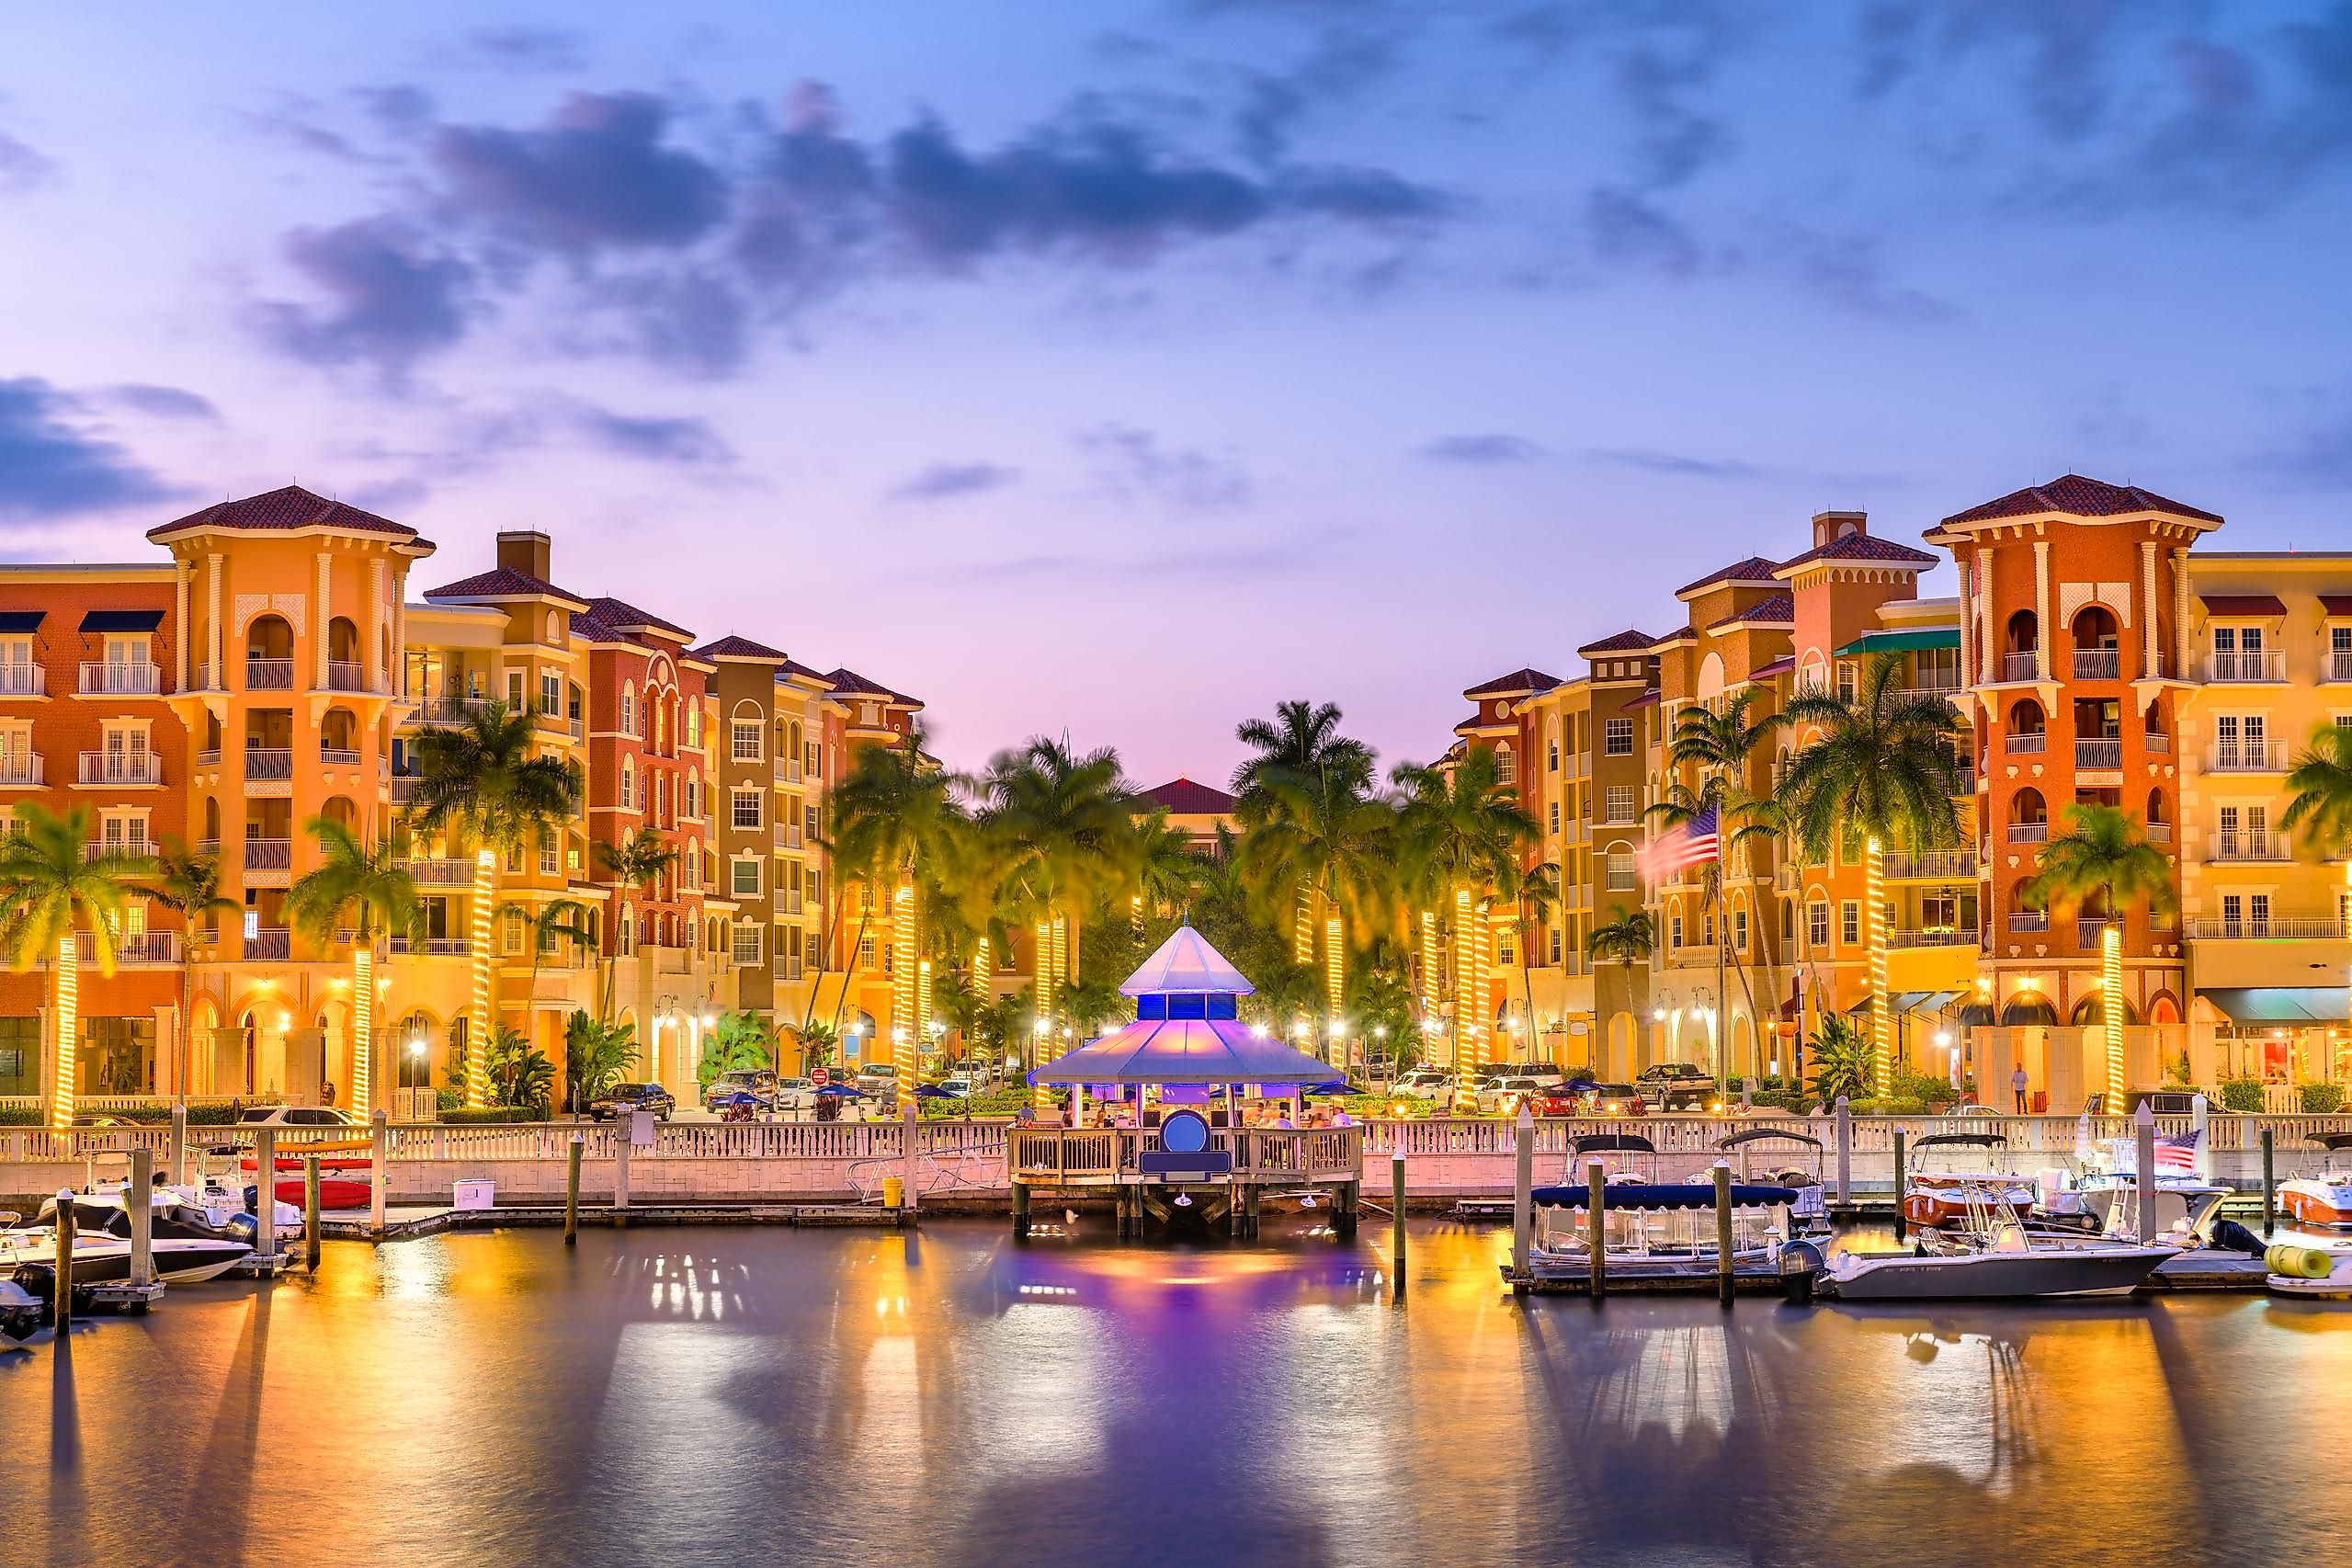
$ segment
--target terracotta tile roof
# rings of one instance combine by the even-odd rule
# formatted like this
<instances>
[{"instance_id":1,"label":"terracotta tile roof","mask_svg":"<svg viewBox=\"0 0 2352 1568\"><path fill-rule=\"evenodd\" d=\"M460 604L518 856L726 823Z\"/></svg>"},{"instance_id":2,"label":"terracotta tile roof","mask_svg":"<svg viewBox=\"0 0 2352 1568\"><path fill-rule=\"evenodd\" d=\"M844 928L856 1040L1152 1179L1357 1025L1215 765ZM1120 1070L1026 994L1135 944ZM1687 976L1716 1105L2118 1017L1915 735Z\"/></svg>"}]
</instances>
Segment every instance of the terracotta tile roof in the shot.
<instances>
[{"instance_id":1,"label":"terracotta tile roof","mask_svg":"<svg viewBox=\"0 0 2352 1568\"><path fill-rule=\"evenodd\" d=\"M1583 645L1575 651L1581 655L1602 653L1642 652L1652 646L1658 639L1638 630L1630 629L1599 641Z\"/></svg>"},{"instance_id":2,"label":"terracotta tile roof","mask_svg":"<svg viewBox=\"0 0 2352 1568\"><path fill-rule=\"evenodd\" d=\"M1767 597L1720 619L1710 625L1709 631L1743 623L1793 625L1793 597L1790 595L1782 594Z\"/></svg>"},{"instance_id":3,"label":"terracotta tile roof","mask_svg":"<svg viewBox=\"0 0 2352 1568\"><path fill-rule=\"evenodd\" d=\"M2247 616L2267 617L2284 616L2287 608L2278 597L2269 595L2219 595L2200 594L2199 597L2210 614L2231 616Z\"/></svg>"},{"instance_id":4,"label":"terracotta tile roof","mask_svg":"<svg viewBox=\"0 0 2352 1568\"><path fill-rule=\"evenodd\" d=\"M690 656L704 660L727 658L781 663L787 656L781 652L741 636L730 635L690 652Z\"/></svg>"},{"instance_id":5,"label":"terracotta tile roof","mask_svg":"<svg viewBox=\"0 0 2352 1568\"><path fill-rule=\"evenodd\" d=\"M509 568L500 567L426 591L423 597L429 602L446 599L545 597L557 598L574 606L584 607L587 601L536 576Z\"/></svg>"},{"instance_id":6,"label":"terracotta tile roof","mask_svg":"<svg viewBox=\"0 0 2352 1568\"><path fill-rule=\"evenodd\" d=\"M1867 534L1846 534L1782 562L1775 574L1784 578L1799 567L1817 560L1851 560L1890 563L1915 563L1928 567L1937 562L1939 556L1896 541Z\"/></svg>"},{"instance_id":7,"label":"terracotta tile roof","mask_svg":"<svg viewBox=\"0 0 2352 1568\"><path fill-rule=\"evenodd\" d=\"M1750 672L1747 679L1754 681L1790 672L1794 669L1794 654L1784 654L1779 657Z\"/></svg>"},{"instance_id":8,"label":"terracotta tile roof","mask_svg":"<svg viewBox=\"0 0 2352 1568\"><path fill-rule=\"evenodd\" d=\"M410 540L416 536L414 528L340 502L324 498L294 484L242 499L220 503L149 530L146 537L154 541L186 529L210 528L247 530L293 530L315 526L389 535Z\"/></svg>"},{"instance_id":9,"label":"terracotta tile roof","mask_svg":"<svg viewBox=\"0 0 2352 1568\"><path fill-rule=\"evenodd\" d=\"M1175 814L1227 814L1235 808L1236 797L1221 790L1180 778L1137 793L1136 800L1142 803L1162 807Z\"/></svg>"},{"instance_id":10,"label":"terracotta tile roof","mask_svg":"<svg viewBox=\"0 0 2352 1568\"><path fill-rule=\"evenodd\" d=\"M605 623L619 630L633 630L648 628L667 632L681 638L690 638L692 634L689 630L613 597L606 597L589 600L590 609Z\"/></svg>"},{"instance_id":11,"label":"terracotta tile roof","mask_svg":"<svg viewBox=\"0 0 2352 1568\"><path fill-rule=\"evenodd\" d=\"M1463 695L1470 698L1488 697L1513 693L1547 691L1561 684L1559 678L1531 668L1523 668L1508 675L1493 679L1466 690Z\"/></svg>"},{"instance_id":12,"label":"terracotta tile roof","mask_svg":"<svg viewBox=\"0 0 2352 1568\"><path fill-rule=\"evenodd\" d=\"M2223 519L2218 515L2174 501L2135 486L2119 486L2070 472L2045 485L2028 487L1944 518L1945 526L2053 512L2080 517L2104 517L2151 511L2220 524Z\"/></svg>"},{"instance_id":13,"label":"terracotta tile roof","mask_svg":"<svg viewBox=\"0 0 2352 1568\"><path fill-rule=\"evenodd\" d=\"M570 630L574 636L595 642L647 645L643 638L626 631L604 619L592 611L576 610L570 616Z\"/></svg>"},{"instance_id":14,"label":"terracotta tile roof","mask_svg":"<svg viewBox=\"0 0 2352 1568\"><path fill-rule=\"evenodd\" d=\"M1661 646L1681 642L1694 640L1698 634L1698 629L1693 625L1687 625L1660 635L1653 640L1652 646Z\"/></svg>"},{"instance_id":15,"label":"terracotta tile roof","mask_svg":"<svg viewBox=\"0 0 2352 1568\"><path fill-rule=\"evenodd\" d=\"M1653 687L1647 690L1641 696L1623 704L1622 709L1626 710L1651 708L1658 705L1661 696L1659 688Z\"/></svg>"},{"instance_id":16,"label":"terracotta tile roof","mask_svg":"<svg viewBox=\"0 0 2352 1568\"><path fill-rule=\"evenodd\" d=\"M872 682L844 666L822 676L838 692L896 699L899 695L890 688Z\"/></svg>"},{"instance_id":17,"label":"terracotta tile roof","mask_svg":"<svg viewBox=\"0 0 2352 1568\"><path fill-rule=\"evenodd\" d=\"M1752 556L1718 570L1676 590L1677 597L1690 594L1697 590L1725 582L1770 582L1778 563L1760 556Z\"/></svg>"},{"instance_id":18,"label":"terracotta tile roof","mask_svg":"<svg viewBox=\"0 0 2352 1568\"><path fill-rule=\"evenodd\" d=\"M2325 615L2332 617L2352 617L2352 595L2320 595L2320 599Z\"/></svg>"},{"instance_id":19,"label":"terracotta tile roof","mask_svg":"<svg viewBox=\"0 0 2352 1568\"><path fill-rule=\"evenodd\" d=\"M790 678L797 677L829 686L829 679L825 675L796 661L787 658L780 665L776 676L779 683Z\"/></svg>"}]
</instances>

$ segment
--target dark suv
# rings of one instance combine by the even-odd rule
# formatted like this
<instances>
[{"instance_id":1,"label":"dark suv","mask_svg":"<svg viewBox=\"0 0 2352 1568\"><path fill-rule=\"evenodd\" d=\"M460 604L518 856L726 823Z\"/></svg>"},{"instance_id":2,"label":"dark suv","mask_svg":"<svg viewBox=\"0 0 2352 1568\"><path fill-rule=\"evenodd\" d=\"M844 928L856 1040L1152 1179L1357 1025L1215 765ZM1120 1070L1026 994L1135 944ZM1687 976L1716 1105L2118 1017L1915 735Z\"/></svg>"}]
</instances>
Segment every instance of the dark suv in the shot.
<instances>
[{"instance_id":1,"label":"dark suv","mask_svg":"<svg viewBox=\"0 0 2352 1568\"><path fill-rule=\"evenodd\" d=\"M663 1121L669 1120L675 1108L674 1096L658 1083L622 1083L590 1103L589 1113L592 1119L600 1121L611 1119L622 1112L648 1111Z\"/></svg>"},{"instance_id":2,"label":"dark suv","mask_svg":"<svg viewBox=\"0 0 2352 1568\"><path fill-rule=\"evenodd\" d=\"M1648 1067L1638 1075L1637 1087L1661 1111L1706 1110L1716 1099L1716 1080L1694 1062L1665 1062Z\"/></svg>"}]
</instances>

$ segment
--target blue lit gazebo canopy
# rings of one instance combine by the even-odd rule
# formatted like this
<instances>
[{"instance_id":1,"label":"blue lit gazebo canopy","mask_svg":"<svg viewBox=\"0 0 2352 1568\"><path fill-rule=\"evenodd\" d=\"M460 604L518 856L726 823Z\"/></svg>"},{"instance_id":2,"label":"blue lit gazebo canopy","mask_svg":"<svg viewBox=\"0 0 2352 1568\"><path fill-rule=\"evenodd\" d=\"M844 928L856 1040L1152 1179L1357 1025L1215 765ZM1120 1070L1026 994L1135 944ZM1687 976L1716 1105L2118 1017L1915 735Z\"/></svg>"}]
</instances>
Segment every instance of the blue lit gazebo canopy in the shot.
<instances>
[{"instance_id":1,"label":"blue lit gazebo canopy","mask_svg":"<svg viewBox=\"0 0 2352 1568\"><path fill-rule=\"evenodd\" d=\"M1034 1085L1319 1085L1335 1077L1331 1065L1237 1019L1238 999L1255 990L1248 981L1194 929L1182 925L1119 989L1137 1002L1136 1020L1027 1074Z\"/></svg>"}]
</instances>

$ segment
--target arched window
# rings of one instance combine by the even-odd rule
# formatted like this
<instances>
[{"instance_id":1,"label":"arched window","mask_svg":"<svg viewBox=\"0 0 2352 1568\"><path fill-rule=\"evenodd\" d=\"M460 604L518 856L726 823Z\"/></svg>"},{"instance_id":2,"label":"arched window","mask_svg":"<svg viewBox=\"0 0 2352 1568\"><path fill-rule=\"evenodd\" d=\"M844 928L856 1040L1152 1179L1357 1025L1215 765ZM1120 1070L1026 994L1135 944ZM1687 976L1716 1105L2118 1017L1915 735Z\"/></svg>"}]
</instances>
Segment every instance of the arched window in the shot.
<instances>
[{"instance_id":1,"label":"arched window","mask_svg":"<svg viewBox=\"0 0 2352 1568\"><path fill-rule=\"evenodd\" d=\"M1497 744L1494 749L1494 756L1497 783L1505 785L1516 785L1517 777L1516 754L1512 746L1506 742Z\"/></svg>"},{"instance_id":2,"label":"arched window","mask_svg":"<svg viewBox=\"0 0 2352 1568\"><path fill-rule=\"evenodd\" d=\"M1546 729L1547 771L1559 772L1561 765L1561 731L1559 720L1555 717L1548 721Z\"/></svg>"},{"instance_id":3,"label":"arched window","mask_svg":"<svg viewBox=\"0 0 2352 1568\"><path fill-rule=\"evenodd\" d=\"M2005 656L2001 676L2005 680L2025 680L2037 678L2041 675L2037 655L2040 644L2038 618L2032 609L2020 609L2009 616L2005 628Z\"/></svg>"},{"instance_id":4,"label":"arched window","mask_svg":"<svg viewBox=\"0 0 2352 1568\"><path fill-rule=\"evenodd\" d=\"M338 616L331 619L328 626L328 645L330 665L346 666L344 672L357 677L361 661L361 645L356 623L348 618ZM354 689L341 685L338 680L336 689Z\"/></svg>"},{"instance_id":5,"label":"arched window","mask_svg":"<svg viewBox=\"0 0 2352 1568\"><path fill-rule=\"evenodd\" d=\"M2116 616L2103 606L2090 605L2078 611L2069 629L2074 646L2074 675L2076 679L2116 679L2120 675L2119 627Z\"/></svg>"},{"instance_id":6,"label":"arched window","mask_svg":"<svg viewBox=\"0 0 2352 1568\"><path fill-rule=\"evenodd\" d=\"M320 733L322 761L327 763L356 764L358 760L358 725L355 716L347 710L334 707L322 717Z\"/></svg>"},{"instance_id":7,"label":"arched window","mask_svg":"<svg viewBox=\"0 0 2352 1568\"><path fill-rule=\"evenodd\" d=\"M2045 753L2048 745L2047 719L2040 704L2033 699L2026 698L2013 702L2006 712L2007 723L2003 750L2008 755L2040 755Z\"/></svg>"},{"instance_id":8,"label":"arched window","mask_svg":"<svg viewBox=\"0 0 2352 1568\"><path fill-rule=\"evenodd\" d=\"M619 727L621 733L632 736L638 735L636 689L632 682L624 682L620 696L619 713Z\"/></svg>"},{"instance_id":9,"label":"arched window","mask_svg":"<svg viewBox=\"0 0 2352 1568\"><path fill-rule=\"evenodd\" d=\"M292 688L292 628L283 618L274 615L262 615L249 624L246 638L246 687L251 689L284 690Z\"/></svg>"},{"instance_id":10,"label":"arched window","mask_svg":"<svg viewBox=\"0 0 2352 1568\"><path fill-rule=\"evenodd\" d=\"M321 814L324 819L340 826L348 831L358 832L357 812L353 801L347 796L337 795L328 799L324 804Z\"/></svg>"},{"instance_id":11,"label":"arched window","mask_svg":"<svg viewBox=\"0 0 2352 1568\"><path fill-rule=\"evenodd\" d=\"M636 924L632 906L624 906L620 915L618 928L618 951L619 956L626 957L633 956L635 951Z\"/></svg>"},{"instance_id":12,"label":"arched window","mask_svg":"<svg viewBox=\"0 0 2352 1568\"><path fill-rule=\"evenodd\" d=\"M2045 800L2038 789L2029 786L2017 790L2012 799L2009 814L2009 841L2015 843L2035 843L2046 841L2048 827L2048 812Z\"/></svg>"},{"instance_id":13,"label":"arched window","mask_svg":"<svg viewBox=\"0 0 2352 1568\"><path fill-rule=\"evenodd\" d=\"M2160 825L2169 826L2170 822L2165 795L2162 788L2151 789L2147 801L2146 822L2151 830ZM2151 838L2155 836L2152 830Z\"/></svg>"},{"instance_id":14,"label":"arched window","mask_svg":"<svg viewBox=\"0 0 2352 1568\"><path fill-rule=\"evenodd\" d=\"M623 809L635 810L636 784L636 774L632 764L624 760L619 778L619 804Z\"/></svg>"}]
</instances>

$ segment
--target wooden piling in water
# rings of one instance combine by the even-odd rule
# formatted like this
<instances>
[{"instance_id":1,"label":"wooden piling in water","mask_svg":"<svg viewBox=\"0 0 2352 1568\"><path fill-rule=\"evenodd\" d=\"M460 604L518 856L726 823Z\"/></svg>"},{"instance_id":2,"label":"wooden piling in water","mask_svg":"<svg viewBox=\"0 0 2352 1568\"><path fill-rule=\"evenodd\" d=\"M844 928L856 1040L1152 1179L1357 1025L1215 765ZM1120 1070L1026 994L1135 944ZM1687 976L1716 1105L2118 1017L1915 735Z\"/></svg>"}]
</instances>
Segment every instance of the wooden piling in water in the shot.
<instances>
[{"instance_id":1,"label":"wooden piling in water","mask_svg":"<svg viewBox=\"0 0 2352 1568\"><path fill-rule=\"evenodd\" d=\"M564 1242L567 1246L576 1245L585 1142L583 1134L575 1130L570 1138L567 1149L566 1197L564 1226Z\"/></svg>"},{"instance_id":2,"label":"wooden piling in water","mask_svg":"<svg viewBox=\"0 0 2352 1568\"><path fill-rule=\"evenodd\" d=\"M255 1145L255 1203L256 1234L253 1256L266 1267L274 1266L277 1255L275 1180L276 1129L265 1126L256 1131Z\"/></svg>"},{"instance_id":3,"label":"wooden piling in water","mask_svg":"<svg viewBox=\"0 0 2352 1568\"><path fill-rule=\"evenodd\" d=\"M2274 1176L2274 1131L2266 1126L2259 1131L2262 1187L2262 1233L2267 1242L2274 1234L2276 1210L2276 1186Z\"/></svg>"},{"instance_id":4,"label":"wooden piling in water","mask_svg":"<svg viewBox=\"0 0 2352 1568\"><path fill-rule=\"evenodd\" d=\"M56 1199L56 1234L53 1287L54 1292L52 1320L57 1335L63 1336L70 1326L74 1257L76 1228L74 1193L68 1188L59 1190Z\"/></svg>"},{"instance_id":5,"label":"wooden piling in water","mask_svg":"<svg viewBox=\"0 0 2352 1568\"><path fill-rule=\"evenodd\" d=\"M1718 1270L1720 1301L1727 1308L1733 1304L1734 1290L1734 1231L1731 1172L1727 1165L1718 1163L1712 1169L1719 1263Z\"/></svg>"},{"instance_id":6,"label":"wooden piling in water","mask_svg":"<svg viewBox=\"0 0 2352 1568\"><path fill-rule=\"evenodd\" d=\"M1602 1162L1595 1160L1588 1163L1587 1184L1587 1221L1590 1259L1590 1295L1596 1304L1605 1294L1607 1275L1605 1243L1606 1174Z\"/></svg>"},{"instance_id":7,"label":"wooden piling in water","mask_svg":"<svg viewBox=\"0 0 2352 1568\"><path fill-rule=\"evenodd\" d=\"M172 1108L169 1143L165 1168L168 1181L175 1184L187 1184L190 1178L187 1168L187 1110L185 1103L176 1103Z\"/></svg>"},{"instance_id":8,"label":"wooden piling in water","mask_svg":"<svg viewBox=\"0 0 2352 1568\"><path fill-rule=\"evenodd\" d=\"M314 1273L317 1269L321 1255L321 1158L314 1153L304 1157L304 1195L303 1256L306 1268Z\"/></svg>"},{"instance_id":9,"label":"wooden piling in water","mask_svg":"<svg viewBox=\"0 0 2352 1568\"><path fill-rule=\"evenodd\" d=\"M1031 1193L1028 1184L1016 1180L1011 1183L1013 1231L1016 1239L1027 1239L1030 1233L1031 1217Z\"/></svg>"},{"instance_id":10,"label":"wooden piling in water","mask_svg":"<svg viewBox=\"0 0 2352 1568\"><path fill-rule=\"evenodd\" d=\"M141 1146L131 1151L129 1184L126 1188L126 1212L131 1227L131 1263L130 1284L142 1288L153 1284L155 1278L153 1255L153 1151Z\"/></svg>"},{"instance_id":11,"label":"wooden piling in water","mask_svg":"<svg viewBox=\"0 0 2352 1568\"><path fill-rule=\"evenodd\" d=\"M1899 1242L1906 1236L1906 1221L1903 1208L1905 1190L1905 1133L1898 1128L1892 1134L1893 1183L1895 1210L1893 1222L1894 1236Z\"/></svg>"},{"instance_id":12,"label":"wooden piling in water","mask_svg":"<svg viewBox=\"0 0 2352 1568\"><path fill-rule=\"evenodd\" d=\"M1406 1156L1403 1147L1398 1147L1392 1154L1392 1295L1401 1298L1404 1290L1407 1257L1407 1241L1405 1224L1406 1191Z\"/></svg>"},{"instance_id":13,"label":"wooden piling in water","mask_svg":"<svg viewBox=\"0 0 2352 1568\"><path fill-rule=\"evenodd\" d=\"M369 1220L371 1234L380 1241L385 1234L388 1178L389 1123L387 1111L379 1108L371 1115Z\"/></svg>"},{"instance_id":14,"label":"wooden piling in water","mask_svg":"<svg viewBox=\"0 0 2352 1568\"><path fill-rule=\"evenodd\" d=\"M1850 1172L1851 1168L1851 1114L1847 1096L1841 1095L1836 1098L1835 1108L1836 1177L1835 1199L1841 1210L1851 1203Z\"/></svg>"}]
</instances>

